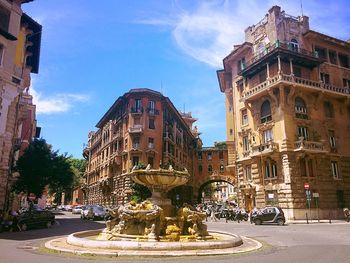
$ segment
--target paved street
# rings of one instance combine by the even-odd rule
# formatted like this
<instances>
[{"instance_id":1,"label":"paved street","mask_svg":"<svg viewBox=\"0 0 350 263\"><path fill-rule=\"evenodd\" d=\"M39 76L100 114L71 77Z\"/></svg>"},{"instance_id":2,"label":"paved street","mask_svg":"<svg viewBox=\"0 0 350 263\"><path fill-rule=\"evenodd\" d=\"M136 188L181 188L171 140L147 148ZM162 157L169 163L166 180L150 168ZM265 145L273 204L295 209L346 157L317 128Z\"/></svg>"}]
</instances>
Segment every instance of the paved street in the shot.
<instances>
[{"instance_id":1,"label":"paved street","mask_svg":"<svg viewBox=\"0 0 350 263\"><path fill-rule=\"evenodd\" d=\"M65 212L56 216L58 223L59 224L50 229L43 229L31 230L24 232L8 232L0 234L0 263L17 263L21 262L32 263L44 262L55 263L72 262L76 263L85 262L109 262L113 261L124 262L131 262L129 261L142 262L148 261L157 262L162 262L166 261L173 262L234 262L316 262L321 263L330 262L334 263L339 262L350 262L350 223L337 223L329 224L325 223L308 225L304 224L293 224L281 227L279 226L256 226L246 222L239 224L235 222L208 222L209 229L235 233L256 239L260 241L264 244L264 248L257 252L231 256L225 256L178 258L155 258L157 259L123 258L115 259L86 257L88 258L79 258L75 256L64 256L53 253L48 253L40 248L45 241L62 235L66 235L72 232L88 229L98 229L104 226L103 222L82 222L78 215L71 215L71 213Z\"/></svg>"}]
</instances>

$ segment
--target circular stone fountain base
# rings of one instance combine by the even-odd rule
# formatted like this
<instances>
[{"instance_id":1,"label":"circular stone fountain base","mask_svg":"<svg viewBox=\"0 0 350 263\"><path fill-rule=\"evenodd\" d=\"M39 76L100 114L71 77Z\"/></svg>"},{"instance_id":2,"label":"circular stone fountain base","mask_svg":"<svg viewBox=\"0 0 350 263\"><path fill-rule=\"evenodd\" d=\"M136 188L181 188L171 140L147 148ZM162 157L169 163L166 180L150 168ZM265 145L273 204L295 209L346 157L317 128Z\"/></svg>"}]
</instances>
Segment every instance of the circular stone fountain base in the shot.
<instances>
[{"instance_id":1,"label":"circular stone fountain base","mask_svg":"<svg viewBox=\"0 0 350 263\"><path fill-rule=\"evenodd\" d=\"M173 242L166 241L162 242L138 241L119 240L113 241L95 240L101 230L93 230L74 233L66 237L52 240L45 243L45 247L51 250L82 255L95 255L118 256L144 256L157 257L207 255L218 255L233 254L256 250L262 247L261 243L252 239L232 234L212 231L210 233L214 238L206 241L200 240Z\"/></svg>"}]
</instances>

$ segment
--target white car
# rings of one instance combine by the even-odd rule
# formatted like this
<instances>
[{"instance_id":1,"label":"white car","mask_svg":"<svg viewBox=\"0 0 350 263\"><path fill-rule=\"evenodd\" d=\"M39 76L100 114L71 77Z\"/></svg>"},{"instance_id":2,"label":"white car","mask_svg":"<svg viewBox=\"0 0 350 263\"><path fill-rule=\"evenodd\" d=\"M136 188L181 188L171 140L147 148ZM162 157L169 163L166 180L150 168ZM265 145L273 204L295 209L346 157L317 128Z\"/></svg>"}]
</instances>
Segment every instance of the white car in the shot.
<instances>
[{"instance_id":1,"label":"white car","mask_svg":"<svg viewBox=\"0 0 350 263\"><path fill-rule=\"evenodd\" d=\"M81 213L84 208L84 206L78 205L79 206L74 206L76 207L72 208L72 214L81 214Z\"/></svg>"}]
</instances>

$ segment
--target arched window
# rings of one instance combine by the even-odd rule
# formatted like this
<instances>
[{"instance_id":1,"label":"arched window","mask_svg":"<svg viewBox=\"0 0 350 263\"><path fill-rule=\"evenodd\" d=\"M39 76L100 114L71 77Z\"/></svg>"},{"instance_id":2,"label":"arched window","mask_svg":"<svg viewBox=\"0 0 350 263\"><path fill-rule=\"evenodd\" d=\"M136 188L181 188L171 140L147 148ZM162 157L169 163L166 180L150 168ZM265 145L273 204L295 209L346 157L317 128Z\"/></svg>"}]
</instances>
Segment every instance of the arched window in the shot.
<instances>
[{"instance_id":1,"label":"arched window","mask_svg":"<svg viewBox=\"0 0 350 263\"><path fill-rule=\"evenodd\" d=\"M270 102L267 100L265 100L262 105L261 108L260 115L261 123L264 123L272 120L271 113L271 109Z\"/></svg>"},{"instance_id":2,"label":"arched window","mask_svg":"<svg viewBox=\"0 0 350 263\"><path fill-rule=\"evenodd\" d=\"M290 49L293 51L294 51L298 52L299 46L298 41L295 39L291 39L290 43L289 44Z\"/></svg>"},{"instance_id":3,"label":"arched window","mask_svg":"<svg viewBox=\"0 0 350 263\"><path fill-rule=\"evenodd\" d=\"M296 97L295 102L295 109L296 117L302 119L308 119L306 103L305 102L301 97Z\"/></svg>"},{"instance_id":4,"label":"arched window","mask_svg":"<svg viewBox=\"0 0 350 263\"><path fill-rule=\"evenodd\" d=\"M208 172L212 172L212 165L208 165Z\"/></svg>"}]
</instances>

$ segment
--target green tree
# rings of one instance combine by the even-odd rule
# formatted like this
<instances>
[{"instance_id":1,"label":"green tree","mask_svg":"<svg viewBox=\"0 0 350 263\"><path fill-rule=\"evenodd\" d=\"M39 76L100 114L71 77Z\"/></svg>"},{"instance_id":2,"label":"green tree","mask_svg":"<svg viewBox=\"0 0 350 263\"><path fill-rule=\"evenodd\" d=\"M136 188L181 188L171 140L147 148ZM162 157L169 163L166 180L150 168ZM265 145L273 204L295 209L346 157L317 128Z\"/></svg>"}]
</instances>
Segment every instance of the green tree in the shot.
<instances>
[{"instance_id":1,"label":"green tree","mask_svg":"<svg viewBox=\"0 0 350 263\"><path fill-rule=\"evenodd\" d=\"M70 158L65 154L59 154L58 151L52 151L51 147L46 142L44 139L34 139L24 153L18 160L16 168L20 175L13 187L13 191L17 192L34 193L37 197L41 197L44 188L48 185L50 193L61 193L71 189L74 179L75 173L70 162Z\"/></svg>"},{"instance_id":2,"label":"green tree","mask_svg":"<svg viewBox=\"0 0 350 263\"><path fill-rule=\"evenodd\" d=\"M48 184L50 175L52 174L52 153L50 148L44 139L34 139L24 153L17 162L16 170L18 171L20 175L18 179L15 183L13 187L14 192L18 192L34 193L37 197L41 197L43 191L46 185Z\"/></svg>"},{"instance_id":3,"label":"green tree","mask_svg":"<svg viewBox=\"0 0 350 263\"><path fill-rule=\"evenodd\" d=\"M135 183L134 182L131 186L133 193L131 197L131 200L139 203L152 196L152 194L150 190L145 186Z\"/></svg>"},{"instance_id":4,"label":"green tree","mask_svg":"<svg viewBox=\"0 0 350 263\"><path fill-rule=\"evenodd\" d=\"M74 173L72 185L72 187L75 187L81 184L83 178L84 172L85 174L86 160L84 159L69 158L68 161L69 162Z\"/></svg>"}]
</instances>

